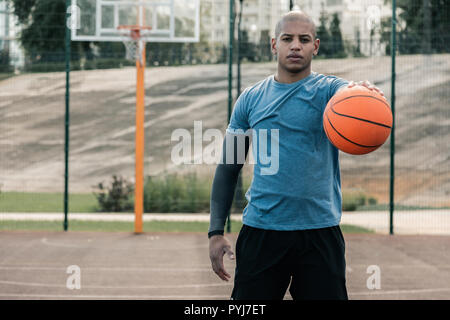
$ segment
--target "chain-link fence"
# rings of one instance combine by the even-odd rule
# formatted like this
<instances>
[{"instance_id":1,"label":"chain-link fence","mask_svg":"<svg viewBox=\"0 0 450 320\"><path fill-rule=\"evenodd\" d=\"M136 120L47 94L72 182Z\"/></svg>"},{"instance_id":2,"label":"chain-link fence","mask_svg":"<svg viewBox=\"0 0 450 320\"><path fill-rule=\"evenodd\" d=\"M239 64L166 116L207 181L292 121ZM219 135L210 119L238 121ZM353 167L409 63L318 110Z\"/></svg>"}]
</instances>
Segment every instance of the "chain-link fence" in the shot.
<instances>
[{"instance_id":1,"label":"chain-link fence","mask_svg":"<svg viewBox=\"0 0 450 320\"><path fill-rule=\"evenodd\" d=\"M0 1L0 40L0 153L0 212L61 212L63 205L64 175L65 71L65 38L66 0L37 0L30 4L19 1ZM196 43L147 43L145 138L145 164L146 188L144 200L146 212L208 212L210 191L215 165L194 162L212 147L214 140L204 138L209 129L217 129L223 133L227 125L229 34L228 1L202 1L200 13L201 24L200 41ZM450 127L449 72L450 68L449 1L417 0L413 1L397 1L395 169L394 189L396 217L406 214L412 231L422 229L425 215L429 230L450 232L447 215L439 211L427 211L420 216L420 210L450 207ZM69 190L69 212L132 211L132 183L134 179L135 63L126 59L123 43L103 42L71 42ZM316 24L317 35L321 40L319 54L312 62L312 70L356 81L368 80L380 88L391 102L391 47L392 1L374 1L351 3L344 1L294 1L293 5L311 15ZM362 156L340 155L344 212L343 221L387 232L390 185L390 140L374 153ZM270 45L276 23L282 14L289 10L289 1L261 0L235 1L235 39L233 45L233 102L237 97L238 61L240 66L241 90L275 72L276 64ZM191 164L174 163L173 154L180 142L174 132L183 129L189 138ZM252 166L246 165L242 174L244 191L251 184ZM237 204L234 211L242 213L242 205ZM198 133L201 143L195 144Z\"/></svg>"}]
</instances>

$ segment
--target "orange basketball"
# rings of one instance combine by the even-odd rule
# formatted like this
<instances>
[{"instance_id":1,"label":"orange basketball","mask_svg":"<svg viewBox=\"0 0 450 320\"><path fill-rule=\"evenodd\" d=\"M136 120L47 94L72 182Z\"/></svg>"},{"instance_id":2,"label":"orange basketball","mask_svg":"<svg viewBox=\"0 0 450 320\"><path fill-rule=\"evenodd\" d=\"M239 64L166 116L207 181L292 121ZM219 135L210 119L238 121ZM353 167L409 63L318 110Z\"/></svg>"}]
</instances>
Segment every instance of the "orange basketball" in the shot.
<instances>
[{"instance_id":1,"label":"orange basketball","mask_svg":"<svg viewBox=\"0 0 450 320\"><path fill-rule=\"evenodd\" d=\"M339 91L328 103L324 112L323 119L324 130L330 142L341 151L351 154L367 154L377 149L386 141L390 134L393 120L391 109L385 98L378 93L363 86L357 86L350 88L346 88Z\"/></svg>"}]
</instances>

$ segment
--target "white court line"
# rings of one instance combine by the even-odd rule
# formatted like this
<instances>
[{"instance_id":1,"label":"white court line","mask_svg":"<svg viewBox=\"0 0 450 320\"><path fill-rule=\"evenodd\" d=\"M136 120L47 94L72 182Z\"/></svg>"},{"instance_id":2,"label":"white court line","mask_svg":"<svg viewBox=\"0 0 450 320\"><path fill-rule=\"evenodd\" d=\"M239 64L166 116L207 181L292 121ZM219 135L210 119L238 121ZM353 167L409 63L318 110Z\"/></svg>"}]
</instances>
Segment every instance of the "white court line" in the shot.
<instances>
[{"instance_id":1,"label":"white court line","mask_svg":"<svg viewBox=\"0 0 450 320\"><path fill-rule=\"evenodd\" d=\"M42 238L41 241L41 243L46 245L60 247L80 248L86 247L86 245L75 245L59 243L55 243L47 242L49 241L45 238Z\"/></svg>"},{"instance_id":2,"label":"white court line","mask_svg":"<svg viewBox=\"0 0 450 320\"><path fill-rule=\"evenodd\" d=\"M187 268L167 267L151 268L153 267L148 268L142 267L144 268L123 268L117 267L119 268L109 267L111 268L105 267L82 267L81 265L81 270L106 271L131 272L144 272L148 271L157 272L164 272L168 271L173 272L182 272L189 271L200 272L211 271L212 273L212 268ZM24 271L41 270L49 270L53 271L58 270L62 270L66 271L67 267L34 267L32 266L28 267L6 266L0 266L0 270L20 270Z\"/></svg>"},{"instance_id":3,"label":"white court line","mask_svg":"<svg viewBox=\"0 0 450 320\"><path fill-rule=\"evenodd\" d=\"M4 297L29 298L33 298L40 299L44 298L55 299L67 298L74 299L137 299L160 300L166 300L179 299L183 300L190 299L203 299L207 300L214 299L226 300L230 300L230 296L226 295L199 295L195 296L179 295L121 295L58 295L36 294L27 294L5 293L0 293L0 297Z\"/></svg>"},{"instance_id":4,"label":"white court line","mask_svg":"<svg viewBox=\"0 0 450 320\"><path fill-rule=\"evenodd\" d=\"M0 262L0 267L11 268L19 268L23 267L28 268L53 268L58 269L65 268L70 265L75 263L67 263L61 264L61 262L47 262L43 263L37 262L22 262L18 263L8 262ZM101 265L90 264L84 268L89 269L97 269L101 268L114 269L140 270L150 268L178 268L177 265L171 264L154 263L150 266L137 265L135 264L125 267L127 268L119 267L105 267ZM189 268L211 268L211 263L200 263L192 266Z\"/></svg>"},{"instance_id":5,"label":"white court line","mask_svg":"<svg viewBox=\"0 0 450 320\"><path fill-rule=\"evenodd\" d=\"M88 243L78 245L72 244L68 244L56 242L51 242L46 238L42 238L41 243L45 245L58 247L81 248L102 248L102 246L101 245L93 246L90 244L92 241L87 240ZM147 250L162 250L166 251L173 250L188 250L193 249L208 248L209 244L207 243L203 245L190 246L186 246L178 245L176 247L168 248L163 247L157 248L149 246L141 246L139 247L144 248ZM109 248L109 250L111 249L122 250L128 250L128 248Z\"/></svg>"},{"instance_id":6,"label":"white court line","mask_svg":"<svg viewBox=\"0 0 450 320\"><path fill-rule=\"evenodd\" d=\"M59 299L63 298L78 299L151 299L155 300L174 299L221 299L228 300L231 298L226 295L199 295L195 296L185 295L64 295L32 294L3 293L0 293L0 297L32 298L46 298ZM411 294L416 293L437 292L450 291L450 288L437 288L433 289L402 290L384 291L379 291L371 293L361 292L363 293L355 293L349 292L349 296L360 295L371 295L376 294L380 295L385 294Z\"/></svg>"},{"instance_id":7,"label":"white court line","mask_svg":"<svg viewBox=\"0 0 450 320\"><path fill-rule=\"evenodd\" d=\"M174 285L160 285L138 286L95 286L83 285L81 289L168 289L173 288L177 289L188 288L195 288L214 287L231 286L233 283L220 283L216 284L196 284ZM21 286L46 287L52 287L67 288L65 285L51 284L27 282L20 282L0 280L0 284L12 285Z\"/></svg>"},{"instance_id":8,"label":"white court line","mask_svg":"<svg viewBox=\"0 0 450 320\"><path fill-rule=\"evenodd\" d=\"M354 293L349 292L349 295L373 295L394 294L409 294L420 293L441 292L450 291L450 288L431 288L429 289L421 289L401 290L390 290L386 291L382 290L374 290L370 292L352 292Z\"/></svg>"}]
</instances>

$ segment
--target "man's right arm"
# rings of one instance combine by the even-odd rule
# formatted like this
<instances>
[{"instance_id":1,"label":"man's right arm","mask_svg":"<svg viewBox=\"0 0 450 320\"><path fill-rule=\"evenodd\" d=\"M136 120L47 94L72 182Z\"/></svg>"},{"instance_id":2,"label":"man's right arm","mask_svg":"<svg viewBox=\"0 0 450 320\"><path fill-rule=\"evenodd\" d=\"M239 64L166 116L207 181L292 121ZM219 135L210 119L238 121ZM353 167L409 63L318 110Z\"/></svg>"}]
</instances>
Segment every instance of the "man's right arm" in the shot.
<instances>
[{"instance_id":1,"label":"man's right arm","mask_svg":"<svg viewBox=\"0 0 450 320\"><path fill-rule=\"evenodd\" d=\"M210 203L210 225L208 233L209 238L215 235L223 235L225 223L232 204L239 173L243 166L249 150L250 138L248 135L241 135L229 134L227 133L224 139L223 145L222 160L216 169L212 187ZM239 139L244 139L244 143L240 143ZM231 153L233 156L229 156Z\"/></svg>"},{"instance_id":2,"label":"man's right arm","mask_svg":"<svg viewBox=\"0 0 450 320\"><path fill-rule=\"evenodd\" d=\"M239 173L243 166L248 153L250 136L226 134L223 144L222 162L217 166L212 186L210 210L210 225L208 234L209 240L209 254L213 270L222 280L227 281L232 277L225 269L223 261L223 257L226 253L230 259L234 259L234 254L231 248L231 243L223 236L224 232L224 226L233 201L236 184L238 179ZM239 138L244 138L244 144L238 142ZM242 148L244 148L244 156L242 161ZM230 156L231 152L233 156Z\"/></svg>"}]
</instances>

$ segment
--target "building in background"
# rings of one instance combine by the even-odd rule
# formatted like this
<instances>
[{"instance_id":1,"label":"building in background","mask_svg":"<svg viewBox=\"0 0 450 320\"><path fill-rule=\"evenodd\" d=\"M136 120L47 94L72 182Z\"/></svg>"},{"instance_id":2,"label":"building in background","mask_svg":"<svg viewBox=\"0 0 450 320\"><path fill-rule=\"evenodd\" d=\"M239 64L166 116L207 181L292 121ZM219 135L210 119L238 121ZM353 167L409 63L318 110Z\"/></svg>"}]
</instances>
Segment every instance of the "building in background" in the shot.
<instances>
[{"instance_id":1,"label":"building in background","mask_svg":"<svg viewBox=\"0 0 450 320\"><path fill-rule=\"evenodd\" d=\"M381 46L379 30L381 19L391 15L391 7L382 0L293 0L294 9L301 10L310 15L318 26L322 10L326 12L330 22L332 14L337 13L341 22L341 31L345 42L356 44L359 40L361 53L368 56L384 54L385 48ZM243 6L241 29L247 32L249 41L255 43L260 43L264 37L273 37L275 26L280 17L289 10L290 0L235 0L235 12L239 13L241 2ZM227 43L229 38L229 0L201 0L202 12L201 21L203 33L206 41L216 43ZM238 21L236 17L236 27Z\"/></svg>"},{"instance_id":2,"label":"building in background","mask_svg":"<svg viewBox=\"0 0 450 320\"><path fill-rule=\"evenodd\" d=\"M19 33L19 28L17 25L17 21L15 17L12 13L12 11L8 2L3 0L0 0L0 53L8 55L9 59L9 63L16 69L22 67L24 64L24 53L17 38Z\"/></svg>"},{"instance_id":3,"label":"building in background","mask_svg":"<svg viewBox=\"0 0 450 320\"><path fill-rule=\"evenodd\" d=\"M368 56L377 55L383 55L385 51L384 46L381 46L379 29L380 27L381 19L391 16L391 8L389 4L385 4L385 0L294 0L295 8L304 11L310 15L317 25L319 25L319 20L322 10L325 10L330 22L332 14L337 13L341 23L341 30L344 40L355 44L359 38L361 45L361 53Z\"/></svg>"},{"instance_id":4,"label":"building in background","mask_svg":"<svg viewBox=\"0 0 450 320\"><path fill-rule=\"evenodd\" d=\"M246 30L250 41L254 43L259 43L264 36L273 36L275 26L280 17L289 10L289 0L242 0L244 1L235 0L235 11L237 15L239 14L241 2L243 6L243 10L241 26L241 30ZM208 41L215 43L228 43L229 35L229 0L201 0L202 12L201 20L202 28ZM235 30L237 33L237 28L238 16L236 17L236 26Z\"/></svg>"}]
</instances>

